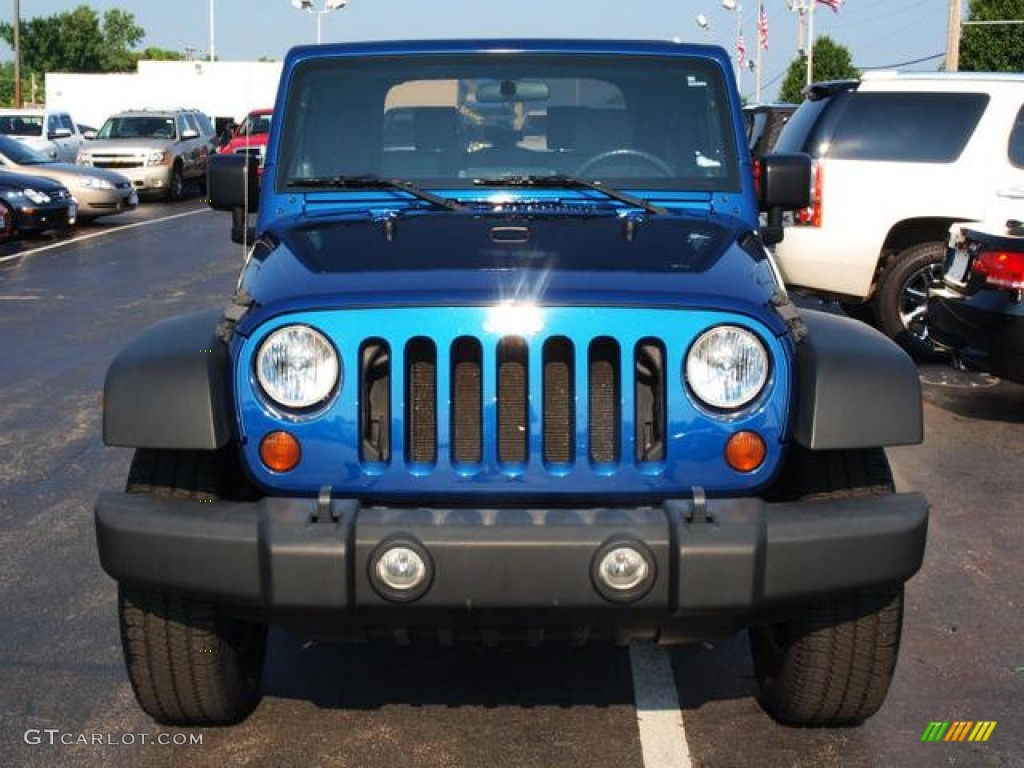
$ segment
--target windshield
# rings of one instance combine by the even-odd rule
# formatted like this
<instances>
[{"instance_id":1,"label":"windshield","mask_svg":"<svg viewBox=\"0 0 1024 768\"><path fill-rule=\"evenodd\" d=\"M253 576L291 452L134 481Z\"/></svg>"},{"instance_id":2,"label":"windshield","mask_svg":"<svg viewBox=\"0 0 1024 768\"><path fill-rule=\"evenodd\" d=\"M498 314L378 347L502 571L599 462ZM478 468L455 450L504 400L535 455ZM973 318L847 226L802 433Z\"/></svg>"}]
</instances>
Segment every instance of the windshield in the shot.
<instances>
[{"instance_id":1,"label":"windshield","mask_svg":"<svg viewBox=\"0 0 1024 768\"><path fill-rule=\"evenodd\" d=\"M109 118L103 125L97 135L97 139L161 139L172 140L176 138L175 122L173 117L155 116L129 116Z\"/></svg>"},{"instance_id":2,"label":"windshield","mask_svg":"<svg viewBox=\"0 0 1024 768\"><path fill-rule=\"evenodd\" d=\"M32 137L38 137L43 135L43 121L42 116L36 115L4 115L0 117L0 133L13 136Z\"/></svg>"},{"instance_id":3,"label":"windshield","mask_svg":"<svg viewBox=\"0 0 1024 768\"><path fill-rule=\"evenodd\" d=\"M271 120L271 114L250 114L245 119L242 124L238 129L236 135L241 136L264 135L269 133Z\"/></svg>"},{"instance_id":4,"label":"windshield","mask_svg":"<svg viewBox=\"0 0 1024 768\"><path fill-rule=\"evenodd\" d=\"M404 179L425 186L471 187L474 179L565 175L627 188L733 191L739 188L736 148L731 128L728 95L720 70L704 59L639 56L523 54L487 54L322 59L305 63L296 71L279 149L277 185L280 190L301 186L301 180L357 176Z\"/></svg>"},{"instance_id":5,"label":"windshield","mask_svg":"<svg viewBox=\"0 0 1024 768\"><path fill-rule=\"evenodd\" d=\"M49 157L18 140L4 136L0 136L0 154L10 162L19 165L28 165L43 164L52 162Z\"/></svg>"}]
</instances>

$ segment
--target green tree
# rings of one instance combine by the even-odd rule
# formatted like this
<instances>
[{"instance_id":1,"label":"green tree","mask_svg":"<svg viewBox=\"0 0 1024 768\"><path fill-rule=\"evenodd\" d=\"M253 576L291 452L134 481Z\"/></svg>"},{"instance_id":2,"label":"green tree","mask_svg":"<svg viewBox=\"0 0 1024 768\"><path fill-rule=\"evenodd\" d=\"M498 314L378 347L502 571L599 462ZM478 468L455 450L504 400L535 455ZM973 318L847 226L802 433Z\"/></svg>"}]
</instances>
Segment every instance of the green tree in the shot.
<instances>
[{"instance_id":1,"label":"green tree","mask_svg":"<svg viewBox=\"0 0 1024 768\"><path fill-rule=\"evenodd\" d=\"M122 72L134 70L138 57L131 51L144 37L145 31L135 23L134 15L119 9L112 9L103 14L102 31L104 47L102 59L103 70L109 72Z\"/></svg>"},{"instance_id":2,"label":"green tree","mask_svg":"<svg viewBox=\"0 0 1024 768\"><path fill-rule=\"evenodd\" d=\"M859 77L860 73L853 65L849 50L844 46L837 43L828 36L821 36L815 41L813 49L813 81L841 80ZM791 63L781 87L779 97L781 101L797 103L801 101L803 90L806 84L806 59L798 57Z\"/></svg>"},{"instance_id":3,"label":"green tree","mask_svg":"<svg viewBox=\"0 0 1024 768\"><path fill-rule=\"evenodd\" d=\"M1019 72L1024 71L1024 24L1009 24L1005 25L968 25L963 27L961 43L959 68L964 71L986 71ZM969 0L969 21L981 21L1024 20L1024 0Z\"/></svg>"},{"instance_id":4,"label":"green tree","mask_svg":"<svg viewBox=\"0 0 1024 768\"><path fill-rule=\"evenodd\" d=\"M13 105L14 93L14 64L12 60L5 62L0 62L0 105L8 106Z\"/></svg>"},{"instance_id":5,"label":"green tree","mask_svg":"<svg viewBox=\"0 0 1024 768\"><path fill-rule=\"evenodd\" d=\"M86 5L82 5L73 10L46 17L35 17L22 22L20 38L22 68L25 73L68 72L109 72L130 70L136 61L129 50L141 41L145 31L136 24L132 14L115 9L106 12L101 20L97 13ZM0 36L9 46L13 46L13 26L3 22L0 26Z\"/></svg>"},{"instance_id":6,"label":"green tree","mask_svg":"<svg viewBox=\"0 0 1024 768\"><path fill-rule=\"evenodd\" d=\"M136 60L173 61L177 61L184 60L184 56L181 52L154 47L148 47L143 50L134 54Z\"/></svg>"}]
</instances>

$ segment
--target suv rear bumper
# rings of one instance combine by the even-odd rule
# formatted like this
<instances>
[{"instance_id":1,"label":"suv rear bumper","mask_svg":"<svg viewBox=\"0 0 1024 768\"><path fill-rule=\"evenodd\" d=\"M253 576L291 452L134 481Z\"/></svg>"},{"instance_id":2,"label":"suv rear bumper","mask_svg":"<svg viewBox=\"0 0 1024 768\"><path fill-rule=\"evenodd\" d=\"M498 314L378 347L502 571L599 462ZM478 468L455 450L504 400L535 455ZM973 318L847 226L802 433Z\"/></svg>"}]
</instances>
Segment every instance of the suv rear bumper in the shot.
<instances>
[{"instance_id":1,"label":"suv rear bumper","mask_svg":"<svg viewBox=\"0 0 1024 768\"><path fill-rule=\"evenodd\" d=\"M929 330L936 341L954 350L961 359L971 366L1012 381L1024 384L1024 304L1012 302L1007 292L1001 291L983 290L971 296L965 296L948 289L941 289L932 293L928 306Z\"/></svg>"},{"instance_id":2,"label":"suv rear bumper","mask_svg":"<svg viewBox=\"0 0 1024 768\"><path fill-rule=\"evenodd\" d=\"M320 505L313 499L268 498L256 503L208 502L104 492L96 503L96 529L102 567L118 582L182 593L255 612L271 621L280 613L328 614L335 629L369 622L392 625L397 614L413 614L429 626L434 615L473 625L508 624L507 618L524 611L546 623L579 622L581 614L617 626L644 626L666 630L729 616L734 630L769 615L840 591L904 583L919 569L924 553L929 506L922 495L915 493L801 503L768 504L753 498L711 500L701 515L690 500L668 501L659 507L575 509L435 509L362 507L352 499ZM371 563L382 542L408 540L426 550L434 568L430 588L415 601L399 605L382 597L371 583ZM593 572L599 551L619 541L636 544L651 558L655 576L648 592L630 601L609 601L596 586Z\"/></svg>"}]
</instances>

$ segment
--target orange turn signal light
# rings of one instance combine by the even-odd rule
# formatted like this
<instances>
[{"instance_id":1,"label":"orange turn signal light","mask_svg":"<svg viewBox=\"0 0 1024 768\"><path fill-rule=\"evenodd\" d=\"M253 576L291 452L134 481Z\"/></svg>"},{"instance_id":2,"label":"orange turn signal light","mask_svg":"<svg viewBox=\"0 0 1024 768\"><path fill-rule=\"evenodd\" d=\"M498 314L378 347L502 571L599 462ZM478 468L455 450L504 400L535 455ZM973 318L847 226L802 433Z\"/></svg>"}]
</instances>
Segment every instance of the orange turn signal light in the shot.
<instances>
[{"instance_id":1,"label":"orange turn signal light","mask_svg":"<svg viewBox=\"0 0 1024 768\"><path fill-rule=\"evenodd\" d=\"M285 431L273 431L264 436L261 441L259 450L260 458L267 467L276 472L288 472L296 466L301 459L301 447L296 437Z\"/></svg>"},{"instance_id":2,"label":"orange turn signal light","mask_svg":"<svg viewBox=\"0 0 1024 768\"><path fill-rule=\"evenodd\" d=\"M727 441L725 451L725 458L728 465L733 469L739 472L752 472L761 466L766 458L767 450L763 438L755 432L747 431L741 431L732 435Z\"/></svg>"}]
</instances>

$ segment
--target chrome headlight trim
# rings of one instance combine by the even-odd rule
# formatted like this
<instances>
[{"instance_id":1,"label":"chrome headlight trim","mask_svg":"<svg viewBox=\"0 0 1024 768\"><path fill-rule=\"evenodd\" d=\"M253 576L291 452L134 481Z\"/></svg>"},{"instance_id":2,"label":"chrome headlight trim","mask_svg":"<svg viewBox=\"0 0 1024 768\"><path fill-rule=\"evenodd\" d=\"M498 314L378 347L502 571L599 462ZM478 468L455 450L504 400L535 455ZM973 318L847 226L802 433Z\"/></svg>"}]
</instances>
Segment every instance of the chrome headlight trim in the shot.
<instances>
[{"instance_id":1,"label":"chrome headlight trim","mask_svg":"<svg viewBox=\"0 0 1024 768\"><path fill-rule=\"evenodd\" d=\"M342 366L337 350L324 334L307 325L294 324L281 327L273 331L261 342L254 359L256 377L261 391L274 405L293 411L307 410L323 404L340 388L342 379Z\"/></svg>"},{"instance_id":2,"label":"chrome headlight trim","mask_svg":"<svg viewBox=\"0 0 1024 768\"><path fill-rule=\"evenodd\" d=\"M748 405L760 395L768 381L770 370L770 355L765 345L756 333L737 325L719 325L705 331L693 343L687 353L684 366L685 385L701 405L722 411L735 411Z\"/></svg>"}]
</instances>

